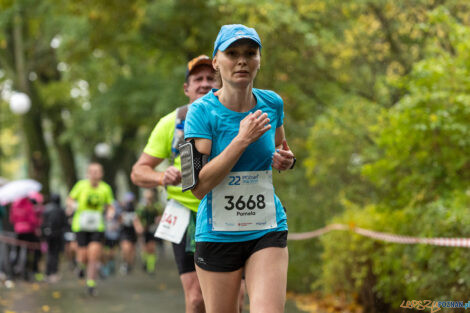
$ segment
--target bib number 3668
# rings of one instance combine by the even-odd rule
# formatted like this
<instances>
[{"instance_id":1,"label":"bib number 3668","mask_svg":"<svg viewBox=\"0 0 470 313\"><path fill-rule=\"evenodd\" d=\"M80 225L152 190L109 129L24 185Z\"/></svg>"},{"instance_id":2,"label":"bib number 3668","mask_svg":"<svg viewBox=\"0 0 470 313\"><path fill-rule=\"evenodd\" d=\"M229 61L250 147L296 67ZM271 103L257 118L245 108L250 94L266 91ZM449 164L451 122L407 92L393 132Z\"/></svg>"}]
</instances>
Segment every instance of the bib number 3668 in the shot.
<instances>
[{"instance_id":1,"label":"bib number 3668","mask_svg":"<svg viewBox=\"0 0 470 313\"><path fill-rule=\"evenodd\" d=\"M227 210L231 210L235 208L239 210L243 210L246 208L250 210L252 210L256 208L260 209L264 209L266 206L265 200L265 196L263 194L260 194L256 195L250 195L246 197L242 195L238 196L238 199L235 200L235 196L231 195L228 195L223 198L227 199L227 204L224 208Z\"/></svg>"},{"instance_id":2,"label":"bib number 3668","mask_svg":"<svg viewBox=\"0 0 470 313\"><path fill-rule=\"evenodd\" d=\"M276 209L274 197L274 191L272 183L272 171L247 171L245 172L232 172L218 185L212 191L211 207L212 209L212 230L217 231L244 231L269 229L277 227L276 214Z\"/></svg>"}]
</instances>

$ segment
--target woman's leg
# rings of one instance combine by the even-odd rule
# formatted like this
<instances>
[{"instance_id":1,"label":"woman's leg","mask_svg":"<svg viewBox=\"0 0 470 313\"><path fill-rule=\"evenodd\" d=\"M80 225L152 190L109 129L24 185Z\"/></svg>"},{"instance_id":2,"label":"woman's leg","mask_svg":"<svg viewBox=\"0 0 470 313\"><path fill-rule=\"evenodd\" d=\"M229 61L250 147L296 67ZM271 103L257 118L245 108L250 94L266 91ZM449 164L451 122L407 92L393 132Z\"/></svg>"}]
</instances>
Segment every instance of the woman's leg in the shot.
<instances>
[{"instance_id":1,"label":"woman's leg","mask_svg":"<svg viewBox=\"0 0 470 313\"><path fill-rule=\"evenodd\" d=\"M247 261L245 267L246 284L250 301L250 313L280 313L284 312L286 296L288 257L288 252L287 248L269 247L260 250L251 255Z\"/></svg>"},{"instance_id":2,"label":"woman's leg","mask_svg":"<svg viewBox=\"0 0 470 313\"><path fill-rule=\"evenodd\" d=\"M242 279L239 292L239 312L242 313L243 311L245 299L246 286L245 285L245 279Z\"/></svg>"},{"instance_id":3,"label":"woman's leg","mask_svg":"<svg viewBox=\"0 0 470 313\"><path fill-rule=\"evenodd\" d=\"M196 270L203 296L206 309L206 313L239 313L239 296L242 273L242 269L232 272L215 272L203 270L203 269L196 265Z\"/></svg>"}]
</instances>

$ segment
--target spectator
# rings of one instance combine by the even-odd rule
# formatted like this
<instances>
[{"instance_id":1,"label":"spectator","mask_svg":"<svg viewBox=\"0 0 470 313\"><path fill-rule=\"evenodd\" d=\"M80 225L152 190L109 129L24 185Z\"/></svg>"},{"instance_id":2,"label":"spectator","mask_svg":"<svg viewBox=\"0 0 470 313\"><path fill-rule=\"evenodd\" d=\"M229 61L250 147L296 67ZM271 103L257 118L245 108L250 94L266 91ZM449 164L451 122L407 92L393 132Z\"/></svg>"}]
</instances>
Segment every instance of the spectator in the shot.
<instances>
[{"instance_id":1,"label":"spectator","mask_svg":"<svg viewBox=\"0 0 470 313\"><path fill-rule=\"evenodd\" d=\"M35 211L33 202L27 197L14 201L10 210L10 221L13 226L15 232L18 240L26 241L32 243L39 243L39 238L37 234L37 229L40 225L39 218ZM38 264L41 252L38 249L28 248L26 263L23 274L25 280L29 280L31 275L39 273Z\"/></svg>"},{"instance_id":2,"label":"spectator","mask_svg":"<svg viewBox=\"0 0 470 313\"><path fill-rule=\"evenodd\" d=\"M0 232L4 231L3 230L3 219L6 213L5 207L1 204L0 205Z\"/></svg>"},{"instance_id":3,"label":"spectator","mask_svg":"<svg viewBox=\"0 0 470 313\"><path fill-rule=\"evenodd\" d=\"M0 242L0 281L4 280L6 277L5 273L4 272L4 265L3 267L4 258L7 254L6 245L2 244L2 242ZM6 210L5 212L5 208L1 203L0 205L0 234L2 233L3 229L3 217L5 216Z\"/></svg>"},{"instance_id":4,"label":"spectator","mask_svg":"<svg viewBox=\"0 0 470 313\"><path fill-rule=\"evenodd\" d=\"M41 229L43 237L45 238L48 248L46 272L48 282L54 283L59 280L58 272L59 254L63 250L64 240L64 235L67 224L67 218L64 210L61 206L61 199L59 195L53 194L51 197L50 202L45 206L45 210L43 216L43 220Z\"/></svg>"}]
</instances>

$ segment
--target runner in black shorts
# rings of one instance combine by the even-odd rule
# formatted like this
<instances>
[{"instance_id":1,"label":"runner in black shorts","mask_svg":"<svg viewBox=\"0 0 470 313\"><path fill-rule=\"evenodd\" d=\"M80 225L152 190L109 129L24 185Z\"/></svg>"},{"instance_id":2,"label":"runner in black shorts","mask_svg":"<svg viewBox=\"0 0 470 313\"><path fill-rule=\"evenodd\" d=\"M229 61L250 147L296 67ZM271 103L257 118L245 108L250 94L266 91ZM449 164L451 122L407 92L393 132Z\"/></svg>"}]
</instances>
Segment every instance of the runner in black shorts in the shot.
<instances>
[{"instance_id":1,"label":"runner in black shorts","mask_svg":"<svg viewBox=\"0 0 470 313\"><path fill-rule=\"evenodd\" d=\"M132 269L134 264L135 258L135 254L137 239L137 233L142 234L142 226L138 217L135 210L135 203L134 205L135 197L132 192L126 192L124 202L121 213L121 219L120 242L123 264L121 264L120 271L122 275L128 274Z\"/></svg>"},{"instance_id":2,"label":"runner in black shorts","mask_svg":"<svg viewBox=\"0 0 470 313\"><path fill-rule=\"evenodd\" d=\"M158 223L161 216L157 201L156 200L156 193L154 189L146 189L143 195L145 204L141 206L137 212L143 227L143 231L144 235L145 243L144 251L142 253L142 257L144 265L144 269L147 273L152 274L155 272L157 256L156 255L156 245L157 239L162 243L161 239L154 237L154 234L157 228Z\"/></svg>"},{"instance_id":3,"label":"runner in black shorts","mask_svg":"<svg viewBox=\"0 0 470 313\"><path fill-rule=\"evenodd\" d=\"M119 244L120 230L120 215L121 209L120 205L118 201L114 201L115 213L106 220L106 229L104 235L105 236L104 243L104 248L102 260L102 265L100 269L100 275L105 278L115 273L116 269L116 262L115 258Z\"/></svg>"},{"instance_id":4,"label":"runner in black shorts","mask_svg":"<svg viewBox=\"0 0 470 313\"><path fill-rule=\"evenodd\" d=\"M96 231L97 232L89 232L81 231L76 233L76 239L79 247L87 247L90 243L95 242L102 244L104 239L104 234L105 233Z\"/></svg>"},{"instance_id":5,"label":"runner in black shorts","mask_svg":"<svg viewBox=\"0 0 470 313\"><path fill-rule=\"evenodd\" d=\"M110 216L114 214L113 199L112 191L110 186L101 180L103 176L103 167L98 163L91 163L88 167L87 173L88 179L79 181L72 189L67 200L67 207L70 212L75 210L72 223L72 231L76 233L76 238L78 245L77 261L80 275L78 276L83 277L86 269L87 279L86 284L89 295L96 295L96 283L102 251L102 243L104 238L105 224L105 213Z\"/></svg>"},{"instance_id":6,"label":"runner in black shorts","mask_svg":"<svg viewBox=\"0 0 470 313\"><path fill-rule=\"evenodd\" d=\"M274 169L281 171L293 168L295 159L287 144L283 124L283 99L273 91L254 88L253 84L261 62L261 40L254 29L239 25L223 25L214 44L213 65L220 75L223 86L219 89L214 89L191 105L186 118L184 130L186 140L193 140L196 151L210 158L198 174L198 180L192 192L200 201L197 218L195 262L197 273L201 286L207 313L236 312L239 305L237 295L243 273L245 273L251 312L283 313L286 293L288 259L287 242L287 218L281 202L275 194L272 179Z\"/></svg>"}]
</instances>

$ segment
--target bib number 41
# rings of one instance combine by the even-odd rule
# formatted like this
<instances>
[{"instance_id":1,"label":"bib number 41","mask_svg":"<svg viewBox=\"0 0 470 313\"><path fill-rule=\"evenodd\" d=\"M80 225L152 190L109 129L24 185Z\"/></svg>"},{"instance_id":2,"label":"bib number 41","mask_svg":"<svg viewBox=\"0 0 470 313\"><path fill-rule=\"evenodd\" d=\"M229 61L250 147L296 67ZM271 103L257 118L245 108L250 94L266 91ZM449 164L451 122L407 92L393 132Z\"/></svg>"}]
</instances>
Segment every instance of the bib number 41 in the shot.
<instances>
[{"instance_id":1,"label":"bib number 41","mask_svg":"<svg viewBox=\"0 0 470 313\"><path fill-rule=\"evenodd\" d=\"M259 194L257 195L251 195L245 200L243 196L244 195L240 195L236 201L234 203L235 196L229 195L228 195L224 197L227 201L226 200L227 205L224 206L225 209L230 211L234 209L235 208L238 210L243 210L246 208L252 210L256 208L260 209L264 209L266 206L265 200L265 196L263 194Z\"/></svg>"},{"instance_id":2,"label":"bib number 41","mask_svg":"<svg viewBox=\"0 0 470 313\"><path fill-rule=\"evenodd\" d=\"M178 218L178 216L167 212L164 212L164 213L161 220L162 223L166 223L173 226L177 224L176 223Z\"/></svg>"}]
</instances>

